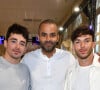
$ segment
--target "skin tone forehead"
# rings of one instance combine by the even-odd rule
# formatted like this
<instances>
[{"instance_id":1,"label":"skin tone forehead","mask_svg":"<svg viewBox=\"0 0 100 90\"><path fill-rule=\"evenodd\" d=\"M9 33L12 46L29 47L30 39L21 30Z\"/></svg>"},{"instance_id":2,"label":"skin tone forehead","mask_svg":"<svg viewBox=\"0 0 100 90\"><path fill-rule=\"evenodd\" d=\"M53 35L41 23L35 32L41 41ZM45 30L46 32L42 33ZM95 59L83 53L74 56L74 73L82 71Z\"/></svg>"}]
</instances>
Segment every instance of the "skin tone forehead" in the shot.
<instances>
[{"instance_id":1,"label":"skin tone forehead","mask_svg":"<svg viewBox=\"0 0 100 90\"><path fill-rule=\"evenodd\" d=\"M41 34L41 32L52 33L53 32L58 33L58 29L56 25L51 23L45 23L47 24L42 24L39 31Z\"/></svg>"},{"instance_id":2,"label":"skin tone forehead","mask_svg":"<svg viewBox=\"0 0 100 90\"><path fill-rule=\"evenodd\" d=\"M21 34L11 33L9 38L15 37L21 40L27 41L25 39Z\"/></svg>"}]
</instances>

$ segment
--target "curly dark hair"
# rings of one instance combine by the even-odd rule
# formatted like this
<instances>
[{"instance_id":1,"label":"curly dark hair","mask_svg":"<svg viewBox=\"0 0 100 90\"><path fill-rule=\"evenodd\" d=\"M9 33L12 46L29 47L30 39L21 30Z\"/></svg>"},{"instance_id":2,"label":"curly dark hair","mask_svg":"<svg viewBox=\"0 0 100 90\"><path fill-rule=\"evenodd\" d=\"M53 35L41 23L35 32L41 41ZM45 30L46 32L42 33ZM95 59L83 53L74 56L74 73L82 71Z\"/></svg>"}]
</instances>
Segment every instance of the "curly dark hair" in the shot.
<instances>
[{"instance_id":1,"label":"curly dark hair","mask_svg":"<svg viewBox=\"0 0 100 90\"><path fill-rule=\"evenodd\" d=\"M71 37L72 42L73 42L77 39L76 38L82 35L91 35L92 37L92 41L94 41L94 35L95 37L94 32L92 29L90 29L88 25L83 25L81 26L80 26L73 31Z\"/></svg>"},{"instance_id":2,"label":"curly dark hair","mask_svg":"<svg viewBox=\"0 0 100 90\"><path fill-rule=\"evenodd\" d=\"M8 39L12 33L15 34L21 34L26 40L27 41L28 41L28 37L29 33L27 28L21 25L14 23L16 24L12 24L11 27L10 25L6 34L6 38L4 39L8 40Z\"/></svg>"}]
</instances>

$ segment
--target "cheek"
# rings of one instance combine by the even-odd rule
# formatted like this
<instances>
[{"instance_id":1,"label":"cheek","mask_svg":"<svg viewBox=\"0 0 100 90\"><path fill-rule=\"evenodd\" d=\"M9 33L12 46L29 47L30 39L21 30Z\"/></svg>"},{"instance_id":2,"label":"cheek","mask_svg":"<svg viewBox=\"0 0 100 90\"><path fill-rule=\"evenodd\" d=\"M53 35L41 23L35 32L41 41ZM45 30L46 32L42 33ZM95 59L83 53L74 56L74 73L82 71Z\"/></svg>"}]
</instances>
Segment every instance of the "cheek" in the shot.
<instances>
[{"instance_id":1,"label":"cheek","mask_svg":"<svg viewBox=\"0 0 100 90\"><path fill-rule=\"evenodd\" d=\"M81 48L79 47L81 46L74 46L73 49L74 52L78 53Z\"/></svg>"},{"instance_id":2,"label":"cheek","mask_svg":"<svg viewBox=\"0 0 100 90\"><path fill-rule=\"evenodd\" d=\"M14 48L14 45L8 44L7 44L6 48L10 49Z\"/></svg>"},{"instance_id":3,"label":"cheek","mask_svg":"<svg viewBox=\"0 0 100 90\"><path fill-rule=\"evenodd\" d=\"M74 45L74 49L76 50L80 49L80 45Z\"/></svg>"},{"instance_id":4,"label":"cheek","mask_svg":"<svg viewBox=\"0 0 100 90\"><path fill-rule=\"evenodd\" d=\"M8 53L12 53L13 51L13 49L14 47L10 45L8 45L4 48L6 48L6 50Z\"/></svg>"},{"instance_id":5,"label":"cheek","mask_svg":"<svg viewBox=\"0 0 100 90\"><path fill-rule=\"evenodd\" d=\"M92 48L95 48L96 44L94 43L92 43Z\"/></svg>"},{"instance_id":6,"label":"cheek","mask_svg":"<svg viewBox=\"0 0 100 90\"><path fill-rule=\"evenodd\" d=\"M47 38L39 37L39 41L45 41L46 39Z\"/></svg>"},{"instance_id":7,"label":"cheek","mask_svg":"<svg viewBox=\"0 0 100 90\"><path fill-rule=\"evenodd\" d=\"M55 42L60 40L56 37L51 39L51 40Z\"/></svg>"},{"instance_id":8,"label":"cheek","mask_svg":"<svg viewBox=\"0 0 100 90\"><path fill-rule=\"evenodd\" d=\"M26 47L21 47L20 50L25 53L26 49Z\"/></svg>"},{"instance_id":9,"label":"cheek","mask_svg":"<svg viewBox=\"0 0 100 90\"><path fill-rule=\"evenodd\" d=\"M87 49L92 48L94 48L94 45L92 44L86 44L85 46Z\"/></svg>"}]
</instances>

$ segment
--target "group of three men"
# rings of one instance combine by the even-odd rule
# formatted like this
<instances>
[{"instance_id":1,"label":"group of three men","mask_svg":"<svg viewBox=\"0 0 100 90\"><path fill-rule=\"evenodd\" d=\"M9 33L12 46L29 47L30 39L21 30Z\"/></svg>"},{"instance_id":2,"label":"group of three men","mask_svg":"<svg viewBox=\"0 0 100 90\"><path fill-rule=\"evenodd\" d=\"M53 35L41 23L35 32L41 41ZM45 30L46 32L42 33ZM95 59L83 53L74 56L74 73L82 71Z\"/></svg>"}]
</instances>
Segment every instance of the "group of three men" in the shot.
<instances>
[{"instance_id":1,"label":"group of three men","mask_svg":"<svg viewBox=\"0 0 100 90\"><path fill-rule=\"evenodd\" d=\"M18 24L14 24L8 28L8 29L4 43L5 50L5 54L4 55L0 57L0 89L3 90L100 90L100 84L99 86L100 80L99 76L100 74L100 69L99 56L93 53L93 48L95 47L94 36L94 31L90 30L88 26L82 26L77 28L72 34L71 39L73 43L73 47L77 57L76 61L74 57L70 52L66 51L56 48L56 46L59 40L59 33L57 25L54 20L48 19L40 23L38 31L38 36L40 43L41 48L30 52L25 54L21 61L21 58L25 51L27 45L28 37L28 33L27 28L24 27Z\"/></svg>"}]
</instances>

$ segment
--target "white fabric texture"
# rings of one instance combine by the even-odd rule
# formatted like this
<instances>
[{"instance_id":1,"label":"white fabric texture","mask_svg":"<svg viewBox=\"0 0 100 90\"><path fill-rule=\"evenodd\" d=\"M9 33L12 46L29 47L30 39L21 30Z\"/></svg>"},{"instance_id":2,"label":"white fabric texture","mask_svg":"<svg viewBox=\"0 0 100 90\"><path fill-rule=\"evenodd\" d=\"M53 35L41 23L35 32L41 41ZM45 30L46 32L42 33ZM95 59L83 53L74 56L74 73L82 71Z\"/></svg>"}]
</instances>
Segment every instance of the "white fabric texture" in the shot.
<instances>
[{"instance_id":1,"label":"white fabric texture","mask_svg":"<svg viewBox=\"0 0 100 90\"><path fill-rule=\"evenodd\" d=\"M73 63L75 62L75 60L74 56L70 53L66 51L59 49L56 48L56 53L50 58L49 58L42 53L41 49L38 49L34 51L30 52L24 56L22 63L24 63L29 67L31 75L32 83L32 90L63 90L64 88L65 78L66 74L65 76L68 67Z\"/></svg>"},{"instance_id":2,"label":"white fabric texture","mask_svg":"<svg viewBox=\"0 0 100 90\"><path fill-rule=\"evenodd\" d=\"M100 90L100 60L99 62L100 57L96 54L94 54L94 57L92 65L89 67L89 75L88 80L86 76L87 83L89 86L86 86L86 87L90 88L87 90ZM67 73L65 86L64 90L74 90L72 88L75 83L76 85L75 81L78 75L77 75L79 72L79 64L77 63L75 64L74 64L69 68ZM85 85L86 83L85 84L84 82L82 87L80 87L80 89L77 90L83 90L81 88L84 87L85 89ZM83 74L83 77L85 80L84 76ZM79 79L78 81L80 82Z\"/></svg>"},{"instance_id":3,"label":"white fabric texture","mask_svg":"<svg viewBox=\"0 0 100 90\"><path fill-rule=\"evenodd\" d=\"M90 86L89 88L89 72L91 65L89 66L81 67L80 65L77 73L77 75L74 82L72 86L72 90L89 90Z\"/></svg>"},{"instance_id":4,"label":"white fabric texture","mask_svg":"<svg viewBox=\"0 0 100 90\"><path fill-rule=\"evenodd\" d=\"M27 66L21 63L17 64L12 64L10 63L1 56L0 59L0 90L31 90L29 89L30 87L29 81L30 77L29 71L27 67Z\"/></svg>"}]
</instances>

